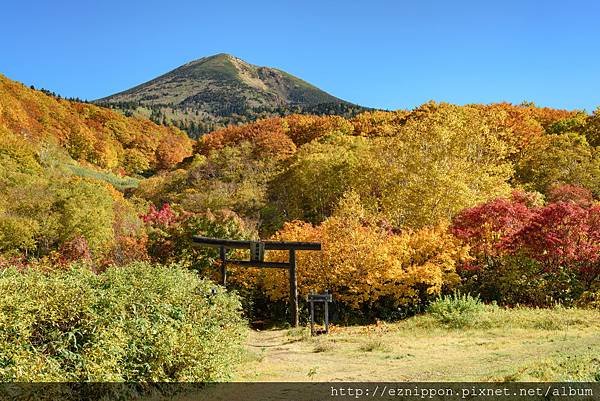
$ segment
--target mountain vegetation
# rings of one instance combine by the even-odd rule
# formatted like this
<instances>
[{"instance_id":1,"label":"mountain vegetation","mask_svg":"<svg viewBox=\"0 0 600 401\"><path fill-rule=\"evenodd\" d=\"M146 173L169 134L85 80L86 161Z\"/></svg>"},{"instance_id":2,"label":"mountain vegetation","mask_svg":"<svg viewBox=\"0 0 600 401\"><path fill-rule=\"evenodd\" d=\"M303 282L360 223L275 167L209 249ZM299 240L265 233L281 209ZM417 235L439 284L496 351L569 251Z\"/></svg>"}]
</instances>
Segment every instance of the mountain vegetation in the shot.
<instances>
[{"instance_id":1,"label":"mountain vegetation","mask_svg":"<svg viewBox=\"0 0 600 401\"><path fill-rule=\"evenodd\" d=\"M193 247L190 237L194 234L233 238L274 238L321 241L325 244L323 257L300 255L300 291L322 288L336 290L338 300L351 310L365 308L377 315L376 305L418 305L440 293L461 284L495 301L542 304L550 299L574 303L598 289L598 198L600 194L600 150L597 139L599 114L541 108L528 104L455 105L431 102L409 111L366 111L351 118L297 114L263 119L244 125L232 125L209 133L193 143L183 132L88 104L59 99L3 78L0 115L1 147L0 250L4 264L66 264L83 258L99 268L141 260L182 264L214 279L216 254ZM244 270L232 275L231 280L244 291L259 291L271 301L283 300L286 282L281 276ZM526 265L532 274L542 274L539 294L515 295L511 272L523 272ZM217 73L232 58L221 56L182 68L187 75ZM569 271L569 293L544 290L546 285L558 290L554 271ZM314 93L303 97L317 102L326 98ZM509 284L491 282L505 277Z\"/></svg>"},{"instance_id":2,"label":"mountain vegetation","mask_svg":"<svg viewBox=\"0 0 600 401\"><path fill-rule=\"evenodd\" d=\"M218 54L190 62L152 80L122 92L97 100L98 104L120 110L127 115L143 116L159 124L176 126L184 130L192 137L197 138L202 134L227 125L249 122L262 118L295 113L316 114L331 114L349 116L356 114L367 109L337 98L294 76L278 69L253 65L231 55L225 54Z\"/></svg>"},{"instance_id":3,"label":"mountain vegetation","mask_svg":"<svg viewBox=\"0 0 600 401\"><path fill-rule=\"evenodd\" d=\"M599 283L598 246L598 212L600 149L594 144L598 114L540 108L530 104L455 105L427 103L411 111L366 112L353 117L292 115L261 120L251 124L221 129L199 138L196 155L178 168L143 180L133 193L158 205L172 205L166 212L176 224L150 223L164 232L160 240L161 256L175 261L185 247L187 254L195 252L189 244L165 242L164 237L174 241L192 216L214 216L215 211L227 211L227 231L230 237L257 236L291 240L317 240L324 243L323 255L299 255L300 291L331 289L340 303L364 316L384 314L401 306L423 305L440 293L461 287L482 295L484 300L510 304L548 305L557 302L572 304L596 297ZM241 268L229 278L246 292L284 302L287 283L283 274ZM474 211L496 205L511 205L483 220ZM525 284L534 280L540 284L535 291L516 288L517 276ZM496 253L479 255L480 247L492 247ZM499 246L489 240L504 235L503 230L509 230ZM205 262L192 268L206 270ZM214 227L202 232L215 233Z\"/></svg>"},{"instance_id":4,"label":"mountain vegetation","mask_svg":"<svg viewBox=\"0 0 600 401\"><path fill-rule=\"evenodd\" d=\"M184 133L176 129L156 125L149 121L125 117L118 113L92 105L58 99L0 76L0 215L0 251L7 257L46 259L65 264L71 257L124 258L124 253L136 251L130 243L143 226L139 221L136 201L125 198L124 191L136 186L145 176L174 166L192 153L192 143Z\"/></svg>"},{"instance_id":5,"label":"mountain vegetation","mask_svg":"<svg viewBox=\"0 0 600 401\"><path fill-rule=\"evenodd\" d=\"M219 379L228 375L239 343L240 301L246 317L276 320L286 318L288 282L284 273L232 266L228 281L238 295L224 295L217 285L196 278L219 280L218 250L194 247L191 235L239 239L271 239L322 242L322 253L298 253L299 294L329 290L334 293L337 317L344 322L400 318L420 312L441 295L461 291L504 306L526 305L540 308L557 304L590 308L600 307L600 111L589 113L504 103L459 105L430 102L410 110L362 112L353 116L293 114L263 118L250 123L219 128L193 141L183 131L93 105L58 98L0 77L0 289L4 298L19 296L26 307L4 308L0 320L25 322L10 326L28 338L6 335L0 372L4 377L43 380L92 380L107 368L116 380ZM300 84L297 93L277 92L279 97L317 104L328 97ZM192 77L199 65L232 62L231 77L240 73L228 56L181 67ZM206 339L183 345L195 334L196 319L206 312ZM163 335L146 342L138 333L177 332L178 345L171 347ZM220 369L206 371L194 369L196 355L201 355ZM215 356L201 351L218 343L224 347ZM144 85L122 96L154 93ZM274 251L267 253L267 260L279 261L287 256ZM23 366L40 368L29 376L19 376ZM16 283L36 289L36 294L15 290ZM108 303L124 313L101 314ZM106 351L103 334L119 345ZM252 108L272 98L256 96ZM78 296L82 305L63 301ZM183 102L186 98L173 96L172 102ZM244 79L256 79L252 69ZM37 307L51 310L40 316ZM197 73L210 74L206 65Z\"/></svg>"}]
</instances>

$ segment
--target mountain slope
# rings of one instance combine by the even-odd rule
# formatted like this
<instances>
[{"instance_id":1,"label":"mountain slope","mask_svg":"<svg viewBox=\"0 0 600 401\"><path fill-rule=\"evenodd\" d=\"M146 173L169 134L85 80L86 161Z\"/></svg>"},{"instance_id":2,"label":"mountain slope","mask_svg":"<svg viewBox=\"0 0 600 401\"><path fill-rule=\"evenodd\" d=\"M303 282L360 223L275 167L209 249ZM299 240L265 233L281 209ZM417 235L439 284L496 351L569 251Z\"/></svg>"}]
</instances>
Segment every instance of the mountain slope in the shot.
<instances>
[{"instance_id":1,"label":"mountain slope","mask_svg":"<svg viewBox=\"0 0 600 401\"><path fill-rule=\"evenodd\" d=\"M219 54L193 61L152 80L125 91L97 100L97 103L123 109L126 113L144 115L160 123L173 123L187 130L192 135L229 124L251 121L259 118L298 112L322 114L346 114L364 110L365 109L335 97L300 79L278 69L256 66L230 55Z\"/></svg>"},{"instance_id":2,"label":"mountain slope","mask_svg":"<svg viewBox=\"0 0 600 401\"><path fill-rule=\"evenodd\" d=\"M135 174L140 173L147 173L161 169L171 168L191 153L192 143L183 133L175 128L159 126L147 120L125 117L120 113L93 105L56 98L13 81L0 74L0 131L4 140L24 142L33 147L38 155L45 154L51 148L53 153L62 153L66 158L105 170Z\"/></svg>"}]
</instances>

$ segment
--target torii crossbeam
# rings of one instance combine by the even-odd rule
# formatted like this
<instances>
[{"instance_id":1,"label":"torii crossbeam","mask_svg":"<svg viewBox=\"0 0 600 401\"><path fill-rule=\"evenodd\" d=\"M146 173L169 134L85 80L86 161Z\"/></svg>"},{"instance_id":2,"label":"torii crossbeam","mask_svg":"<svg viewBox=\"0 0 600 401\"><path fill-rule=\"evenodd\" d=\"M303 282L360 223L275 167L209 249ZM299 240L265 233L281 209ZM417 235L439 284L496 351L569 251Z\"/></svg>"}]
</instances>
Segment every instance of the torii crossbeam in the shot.
<instances>
[{"instance_id":1,"label":"torii crossbeam","mask_svg":"<svg viewBox=\"0 0 600 401\"><path fill-rule=\"evenodd\" d=\"M222 286L226 286L227 282L227 264L242 266L262 268L281 268L289 270L290 295L289 298L292 309L291 318L291 324L296 328L299 323L298 290L297 285L296 253L295 252L299 250L321 250L321 243L315 242L264 241L234 240L213 238L198 236L193 236L192 238L195 244L199 246L215 247L220 249ZM286 250L290 253L288 262L264 262L264 250ZM240 260L226 259L226 249L249 249L251 256L250 260Z\"/></svg>"}]
</instances>

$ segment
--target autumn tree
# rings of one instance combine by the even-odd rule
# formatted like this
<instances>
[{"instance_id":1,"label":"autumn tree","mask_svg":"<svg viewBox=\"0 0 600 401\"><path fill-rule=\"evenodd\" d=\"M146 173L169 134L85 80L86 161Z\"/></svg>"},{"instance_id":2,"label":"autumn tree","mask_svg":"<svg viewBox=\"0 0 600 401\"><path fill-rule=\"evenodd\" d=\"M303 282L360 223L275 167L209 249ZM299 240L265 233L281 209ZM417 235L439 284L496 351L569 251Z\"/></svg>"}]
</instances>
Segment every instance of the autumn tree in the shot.
<instances>
[{"instance_id":1,"label":"autumn tree","mask_svg":"<svg viewBox=\"0 0 600 401\"><path fill-rule=\"evenodd\" d=\"M182 132L173 128L159 126L147 120L126 117L114 111L86 103L75 102L59 99L31 89L0 75L0 126L8 135L16 137L25 135L32 144L54 143L65 149L72 158L79 162L88 162L100 168L115 171L123 167L126 158L127 150L136 150L136 159L143 158L142 164L147 164L151 170L169 168L191 154L193 142ZM133 163L132 168L139 170L139 163ZM158 159L154 152L161 146ZM126 169L128 173L134 173L138 171Z\"/></svg>"},{"instance_id":2,"label":"autumn tree","mask_svg":"<svg viewBox=\"0 0 600 401\"><path fill-rule=\"evenodd\" d=\"M585 130L585 135L587 140L590 145L596 147L600 147L600 107L598 107L593 113L591 117L587 120Z\"/></svg>"},{"instance_id":3,"label":"autumn tree","mask_svg":"<svg viewBox=\"0 0 600 401\"><path fill-rule=\"evenodd\" d=\"M283 219L287 221L299 219L317 223L322 221L330 215L344 193L353 188L357 182L356 176L361 168L361 159L368 158L360 156L367 151L369 144L364 138L340 135L336 135L326 139L316 140L302 146L292 159L288 167L270 183L270 198L278 207Z\"/></svg>"},{"instance_id":4,"label":"autumn tree","mask_svg":"<svg viewBox=\"0 0 600 401\"><path fill-rule=\"evenodd\" d=\"M318 226L299 221L287 223L272 238L276 240L301 241L321 241L323 246L322 254L318 252L300 252L297 257L299 294L302 298L312 291L330 290L341 304L350 309L377 310L383 303L402 306L419 304L456 285L459 281L455 271L456 263L467 254L465 249L449 234L444 226L400 233L388 230L385 224L371 219L368 212L363 208L357 193L350 193L343 197L335 213ZM231 274L231 281L260 286L271 301L286 300L288 292L288 281L285 273L278 271L265 273L264 269L253 271L238 269ZM268 254L268 260L281 261L287 257L286 253L273 251Z\"/></svg>"},{"instance_id":5,"label":"autumn tree","mask_svg":"<svg viewBox=\"0 0 600 401\"><path fill-rule=\"evenodd\" d=\"M395 224L400 226L419 227L434 224L442 220L448 220L462 209L510 192L508 181L512 173L511 165L507 159L507 147L490 128L483 114L474 108L430 103L414 111L393 137L376 139L367 158L362 159L357 190L368 204L374 205Z\"/></svg>"},{"instance_id":6,"label":"autumn tree","mask_svg":"<svg viewBox=\"0 0 600 401\"><path fill-rule=\"evenodd\" d=\"M517 193L510 199L497 199L464 211L455 218L451 229L454 235L470 246L473 259L462 264L459 269L465 290L481 294L485 300L494 300L508 304L525 304L543 306L559 302L571 304L577 301L585 291L597 291L600 277L600 232L598 206L589 201L591 195L584 189L571 186L553 187L548 205L528 201L534 197Z\"/></svg>"},{"instance_id":7,"label":"autumn tree","mask_svg":"<svg viewBox=\"0 0 600 401\"><path fill-rule=\"evenodd\" d=\"M590 146L585 137L576 133L567 133L556 135L549 135L539 138L536 143L530 146L517 164L516 173L516 179L528 188L544 193L548 191L553 184L572 184L582 186L589 189L597 195L600 194L600 150Z\"/></svg>"}]
</instances>

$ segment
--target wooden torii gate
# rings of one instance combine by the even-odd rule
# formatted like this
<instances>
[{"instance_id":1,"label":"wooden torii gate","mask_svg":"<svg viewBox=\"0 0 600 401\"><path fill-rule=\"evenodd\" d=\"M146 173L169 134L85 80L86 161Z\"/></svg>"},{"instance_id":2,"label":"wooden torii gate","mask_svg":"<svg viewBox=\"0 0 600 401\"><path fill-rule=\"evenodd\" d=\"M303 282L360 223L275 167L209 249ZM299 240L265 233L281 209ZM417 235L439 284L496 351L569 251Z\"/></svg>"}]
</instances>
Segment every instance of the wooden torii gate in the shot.
<instances>
[{"instance_id":1,"label":"wooden torii gate","mask_svg":"<svg viewBox=\"0 0 600 401\"><path fill-rule=\"evenodd\" d=\"M231 264L241 266L263 268L274 268L289 269L289 275L290 293L289 297L291 308L291 323L294 327L298 327L299 323L299 315L296 258L296 251L303 250L321 250L321 244L316 242L263 241L235 240L213 238L198 236L192 236L193 242L199 246L205 246L219 248L220 250L222 285L226 287L227 281L227 264ZM289 254L288 262L268 262L264 261L264 252L267 250L287 250ZM250 260L235 260L226 258L226 249L250 249Z\"/></svg>"}]
</instances>

